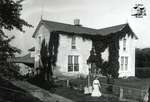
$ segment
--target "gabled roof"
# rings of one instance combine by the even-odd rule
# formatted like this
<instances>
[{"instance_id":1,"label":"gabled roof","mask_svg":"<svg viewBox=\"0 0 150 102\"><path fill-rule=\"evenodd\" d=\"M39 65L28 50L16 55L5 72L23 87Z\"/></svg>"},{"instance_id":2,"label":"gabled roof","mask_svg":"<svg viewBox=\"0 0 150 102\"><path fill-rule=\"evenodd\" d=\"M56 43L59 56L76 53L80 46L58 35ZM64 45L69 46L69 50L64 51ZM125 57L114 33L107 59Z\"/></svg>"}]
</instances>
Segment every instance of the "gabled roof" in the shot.
<instances>
[{"instance_id":1,"label":"gabled roof","mask_svg":"<svg viewBox=\"0 0 150 102\"><path fill-rule=\"evenodd\" d=\"M124 27L128 25L128 23L124 23L126 24L122 24L110 27L100 29L96 30L99 31L97 32L103 35L107 35L113 33L115 33L122 30Z\"/></svg>"},{"instance_id":2,"label":"gabled roof","mask_svg":"<svg viewBox=\"0 0 150 102\"><path fill-rule=\"evenodd\" d=\"M100 29L95 29L81 26L77 26L69 24L62 23L50 21L45 20L41 20L36 29L33 35L34 38L36 34L41 25L43 24L51 31L59 31L72 33L76 34L80 34L93 35L98 35L105 36L109 34L115 33L120 31L125 27L130 25L127 23L114 26ZM137 37L134 33L135 37L136 39ZM130 26L129 28L131 29Z\"/></svg>"},{"instance_id":3,"label":"gabled roof","mask_svg":"<svg viewBox=\"0 0 150 102\"><path fill-rule=\"evenodd\" d=\"M43 24L51 31L60 31L69 32L77 34L87 34L92 35L97 34L97 30L95 29L85 27L72 25L70 24L61 23L57 22L49 21L45 20L41 20L36 29L33 35L34 38L35 36L37 31L42 24Z\"/></svg>"}]
</instances>

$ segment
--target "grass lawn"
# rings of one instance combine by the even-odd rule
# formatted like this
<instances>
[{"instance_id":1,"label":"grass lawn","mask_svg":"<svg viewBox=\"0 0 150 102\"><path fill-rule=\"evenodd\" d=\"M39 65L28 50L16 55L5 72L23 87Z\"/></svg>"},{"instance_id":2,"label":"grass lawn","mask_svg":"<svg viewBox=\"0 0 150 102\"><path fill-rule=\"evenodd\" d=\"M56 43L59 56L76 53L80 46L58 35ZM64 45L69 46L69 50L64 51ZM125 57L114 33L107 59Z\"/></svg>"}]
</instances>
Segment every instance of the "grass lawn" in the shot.
<instances>
[{"instance_id":1,"label":"grass lawn","mask_svg":"<svg viewBox=\"0 0 150 102\"><path fill-rule=\"evenodd\" d=\"M56 92L55 93L62 96L72 100L76 102L118 102L118 99L113 97L110 97L102 96L98 98L92 97L89 95L84 95L82 91L80 91L68 88L64 87L58 87L57 89L56 87Z\"/></svg>"}]
</instances>

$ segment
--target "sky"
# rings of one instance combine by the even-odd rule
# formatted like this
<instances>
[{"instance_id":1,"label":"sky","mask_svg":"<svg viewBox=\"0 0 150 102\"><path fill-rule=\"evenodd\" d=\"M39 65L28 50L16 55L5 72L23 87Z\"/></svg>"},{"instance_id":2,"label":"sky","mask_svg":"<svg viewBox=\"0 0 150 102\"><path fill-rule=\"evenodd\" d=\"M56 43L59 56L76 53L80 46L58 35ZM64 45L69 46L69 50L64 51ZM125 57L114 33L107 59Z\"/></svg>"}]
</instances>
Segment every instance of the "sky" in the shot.
<instances>
[{"instance_id":1,"label":"sky","mask_svg":"<svg viewBox=\"0 0 150 102\"><path fill-rule=\"evenodd\" d=\"M22 55L28 53L28 49L34 46L34 40L32 36L42 16L42 19L48 20L65 23L72 24L73 24L73 20L77 18L80 19L80 22L82 26L98 29L116 25L125 23L129 23L130 26L133 31L138 37L139 38L136 44L136 48L141 48L150 47L150 39L149 41L150 35L150 29L149 31L150 23L150 0L24 0L24 2L22 2L23 7L21 18L22 18L34 26L34 28L30 28L24 27L25 31L27 32L23 33L17 30L16 29L10 32L8 33L17 37L12 41L12 44L21 49L22 49ZM146 11L147 15L142 18L136 18L133 16L131 16L132 12L132 7L137 3L143 3L146 8Z\"/></svg>"}]
</instances>

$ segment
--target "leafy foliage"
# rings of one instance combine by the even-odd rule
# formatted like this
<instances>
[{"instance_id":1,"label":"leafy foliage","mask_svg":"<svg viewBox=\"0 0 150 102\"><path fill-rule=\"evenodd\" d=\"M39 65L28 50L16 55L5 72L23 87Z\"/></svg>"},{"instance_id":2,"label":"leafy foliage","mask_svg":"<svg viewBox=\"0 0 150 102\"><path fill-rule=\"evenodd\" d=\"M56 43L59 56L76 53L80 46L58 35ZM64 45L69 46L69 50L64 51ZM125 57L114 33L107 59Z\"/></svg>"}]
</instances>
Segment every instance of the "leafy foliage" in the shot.
<instances>
[{"instance_id":1,"label":"leafy foliage","mask_svg":"<svg viewBox=\"0 0 150 102\"><path fill-rule=\"evenodd\" d=\"M1 29L5 28L3 29L13 30L15 28L19 29L21 31L25 31L23 30L23 26L25 26L31 27L33 26L27 23L27 22L20 18L21 14L20 14L22 9L22 5L20 3L22 2L17 1L19 2L16 2L12 0L1 0L0 3L0 27Z\"/></svg>"},{"instance_id":2,"label":"leafy foliage","mask_svg":"<svg viewBox=\"0 0 150 102\"><path fill-rule=\"evenodd\" d=\"M54 32L51 32L50 37L49 44L47 45L49 45L48 49L49 53L48 51L49 55L49 56L51 64L50 66L56 66L57 57L59 42L59 34Z\"/></svg>"},{"instance_id":3,"label":"leafy foliage","mask_svg":"<svg viewBox=\"0 0 150 102\"><path fill-rule=\"evenodd\" d=\"M150 48L145 48L143 49L136 49L136 56L135 60L136 58L135 64L136 68L135 73L136 77L142 78L146 78L150 77Z\"/></svg>"},{"instance_id":4,"label":"leafy foliage","mask_svg":"<svg viewBox=\"0 0 150 102\"><path fill-rule=\"evenodd\" d=\"M111 77L114 78L118 78L119 74L118 72L119 70L119 64L118 60L119 56L119 40L123 38L127 35L132 37L132 38L136 36L134 34L129 27L129 25L126 25L122 30L115 33L110 34L106 36L92 36L91 38L93 43L93 47L91 51L92 52L95 50L95 55L92 53L91 52L89 57L87 61L88 65L89 64L95 63L98 69L101 69L101 73L109 78ZM106 48L109 48L109 60L107 61L103 61L103 59L101 57L101 53L105 51Z\"/></svg>"},{"instance_id":5,"label":"leafy foliage","mask_svg":"<svg viewBox=\"0 0 150 102\"><path fill-rule=\"evenodd\" d=\"M48 70L47 72L48 68L48 61L49 63L48 55L47 46L45 42L45 38L42 42L40 53L41 57L42 65L40 65L41 67L40 71L41 70L42 79L45 80L46 77L47 79Z\"/></svg>"},{"instance_id":6,"label":"leafy foliage","mask_svg":"<svg viewBox=\"0 0 150 102\"><path fill-rule=\"evenodd\" d=\"M18 74L19 76L18 70L19 72L19 67L16 65L12 63L7 62L8 57L9 58L13 58L15 55L15 53L21 53L21 50L17 48L12 46L9 44L14 37L9 38L1 37L4 36L0 34L0 74L4 76L11 77L15 77L16 79Z\"/></svg>"},{"instance_id":7,"label":"leafy foliage","mask_svg":"<svg viewBox=\"0 0 150 102\"><path fill-rule=\"evenodd\" d=\"M9 38L5 39L7 38L4 39L0 34L0 53L1 51L0 56L0 63L5 63L7 60L7 58L16 56L13 54L17 52L20 53L21 51L22 50L15 48L17 47L14 47L9 44L12 39L14 39L14 37Z\"/></svg>"},{"instance_id":8,"label":"leafy foliage","mask_svg":"<svg viewBox=\"0 0 150 102\"><path fill-rule=\"evenodd\" d=\"M145 48L143 49L136 49L136 67L150 67L150 48Z\"/></svg>"},{"instance_id":9,"label":"leafy foliage","mask_svg":"<svg viewBox=\"0 0 150 102\"><path fill-rule=\"evenodd\" d=\"M31 27L33 26L29 24L24 20L20 18L21 14L20 14L22 9L22 5L20 3L24 0L18 0L20 1L16 2L12 0L0 0L0 64L1 70L0 72L4 72L1 74L12 73L14 72L11 69L10 71L10 67L15 69L15 68L17 69L16 65L11 63L8 63L7 60L9 58L11 58L15 56L15 53L20 53L21 51L21 50L15 47L10 45L10 41L14 39L15 38L14 36L10 38L7 38L9 37L5 35L4 30L4 29L12 31L10 30L13 30L15 28L22 32L26 32L23 30L23 26Z\"/></svg>"},{"instance_id":10,"label":"leafy foliage","mask_svg":"<svg viewBox=\"0 0 150 102\"><path fill-rule=\"evenodd\" d=\"M48 45L45 40L46 39L43 39L41 48L40 52L41 58L40 57L42 64L40 68L41 72L40 70L41 74L40 72L41 80L42 78L43 82L47 83L45 84L48 85L49 88L52 89L52 92L54 87L55 89L55 85L53 84L55 84L52 75L53 77L53 69L56 65L57 57L59 42L59 36L56 32L56 34L53 32L51 32L49 41Z\"/></svg>"}]
</instances>

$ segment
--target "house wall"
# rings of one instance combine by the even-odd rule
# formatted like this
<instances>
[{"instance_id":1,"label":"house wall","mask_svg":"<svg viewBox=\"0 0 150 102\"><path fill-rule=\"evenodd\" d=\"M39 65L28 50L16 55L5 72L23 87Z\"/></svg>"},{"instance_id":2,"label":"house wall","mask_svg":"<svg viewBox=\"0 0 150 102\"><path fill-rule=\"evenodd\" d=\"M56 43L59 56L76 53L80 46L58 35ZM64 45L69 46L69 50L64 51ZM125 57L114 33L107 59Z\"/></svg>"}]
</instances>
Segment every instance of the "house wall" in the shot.
<instances>
[{"instance_id":1,"label":"house wall","mask_svg":"<svg viewBox=\"0 0 150 102\"><path fill-rule=\"evenodd\" d=\"M78 36L76 36L76 49L72 49L71 47L71 43L72 37L68 37L67 35L60 34L60 42L58 50L57 68L57 73L59 69L59 73L60 72L65 75L70 76L79 75L79 74L83 75L87 75L89 72L88 68L90 67L87 64L87 60L90 54L90 51L92 47L92 41L90 40L85 40L82 38ZM77 72L68 72L68 55L75 55L79 56L79 71Z\"/></svg>"},{"instance_id":2,"label":"house wall","mask_svg":"<svg viewBox=\"0 0 150 102\"><path fill-rule=\"evenodd\" d=\"M123 40L122 38L119 42L120 47L119 52L119 61L120 65L119 72L119 77L122 77L135 76L135 42L136 42L135 38L128 37L127 34L125 38L126 40L127 38L126 43L126 50L123 49ZM127 70L121 68L121 57L124 56L128 57L128 65Z\"/></svg>"},{"instance_id":3,"label":"house wall","mask_svg":"<svg viewBox=\"0 0 150 102\"><path fill-rule=\"evenodd\" d=\"M54 74L59 75L64 74L62 75L69 76L76 76L80 74L83 75L87 75L89 73L88 69L89 67L86 62L87 62L87 60L90 54L90 51L92 47L92 41L83 39L81 37L77 36L76 39L76 49L71 49L71 42L72 38L67 36L68 35L60 34L59 33L60 40L59 38L59 43L57 59L56 67L54 69ZM49 42L50 34L50 29L48 30L43 24L39 29L35 37L35 66L38 66L39 61L40 51L41 45L39 43L39 38L40 36L42 40L45 39L46 39L47 44ZM77 72L68 72L68 55L75 55L79 56L79 71Z\"/></svg>"}]
</instances>

